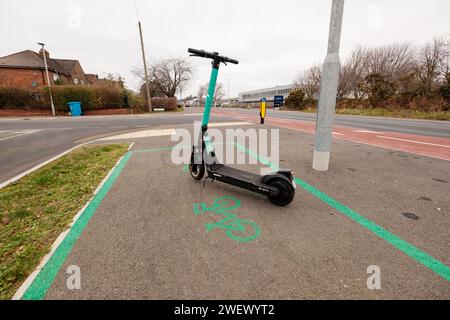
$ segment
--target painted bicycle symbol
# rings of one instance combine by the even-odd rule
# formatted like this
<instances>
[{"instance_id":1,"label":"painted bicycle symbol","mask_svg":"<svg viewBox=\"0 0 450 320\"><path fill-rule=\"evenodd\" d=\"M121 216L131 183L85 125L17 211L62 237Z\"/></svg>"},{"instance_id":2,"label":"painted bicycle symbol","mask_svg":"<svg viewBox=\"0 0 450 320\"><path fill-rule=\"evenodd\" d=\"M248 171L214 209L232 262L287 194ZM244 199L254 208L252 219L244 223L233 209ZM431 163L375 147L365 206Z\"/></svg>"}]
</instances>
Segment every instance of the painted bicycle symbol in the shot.
<instances>
[{"instance_id":1,"label":"painted bicycle symbol","mask_svg":"<svg viewBox=\"0 0 450 320\"><path fill-rule=\"evenodd\" d=\"M212 217L221 216L224 218L217 222L205 224L206 231L209 233L217 229L221 229L226 230L226 235L232 240L244 243L252 241L258 238L261 234L261 227L253 221L240 219L237 214L231 212L241 207L241 203L240 200L232 196L223 196L225 197L216 198L212 206L210 208L206 203L194 204L194 214L197 216L209 214Z\"/></svg>"}]
</instances>

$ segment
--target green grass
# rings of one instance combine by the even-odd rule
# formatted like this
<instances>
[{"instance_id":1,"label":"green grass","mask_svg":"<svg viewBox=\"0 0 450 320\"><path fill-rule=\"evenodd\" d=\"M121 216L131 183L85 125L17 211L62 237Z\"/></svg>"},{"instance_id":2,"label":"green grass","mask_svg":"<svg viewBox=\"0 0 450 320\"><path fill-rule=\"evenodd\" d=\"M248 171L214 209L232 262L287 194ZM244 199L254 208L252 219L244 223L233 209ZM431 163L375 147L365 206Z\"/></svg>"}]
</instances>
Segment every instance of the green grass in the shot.
<instances>
[{"instance_id":1,"label":"green grass","mask_svg":"<svg viewBox=\"0 0 450 320\"><path fill-rule=\"evenodd\" d=\"M127 152L128 145L120 145L96 146L81 148L51 163L35 172L0 190L0 299L10 299L21 284L37 266L41 260L50 250L53 243L60 234L67 229L73 218L92 196L94 191L121 157Z\"/></svg>"},{"instance_id":2,"label":"green grass","mask_svg":"<svg viewBox=\"0 0 450 320\"><path fill-rule=\"evenodd\" d=\"M401 110L392 111L390 110L379 108L374 109L337 109L337 114L355 115L370 116L381 117L404 118L416 119L433 120L439 120L450 121L450 112L446 111L436 112L425 112L421 111Z\"/></svg>"},{"instance_id":3,"label":"green grass","mask_svg":"<svg viewBox=\"0 0 450 320\"><path fill-rule=\"evenodd\" d=\"M428 112L405 110L396 110L394 111L386 109L380 108L376 108L374 109L337 109L336 114L348 115L369 116L378 117L401 118L416 119L431 120L435 120L450 121L450 111L432 112ZM308 108L300 111L303 112L314 113L318 110L314 108ZM294 111L294 110L286 108L285 111Z\"/></svg>"}]
</instances>

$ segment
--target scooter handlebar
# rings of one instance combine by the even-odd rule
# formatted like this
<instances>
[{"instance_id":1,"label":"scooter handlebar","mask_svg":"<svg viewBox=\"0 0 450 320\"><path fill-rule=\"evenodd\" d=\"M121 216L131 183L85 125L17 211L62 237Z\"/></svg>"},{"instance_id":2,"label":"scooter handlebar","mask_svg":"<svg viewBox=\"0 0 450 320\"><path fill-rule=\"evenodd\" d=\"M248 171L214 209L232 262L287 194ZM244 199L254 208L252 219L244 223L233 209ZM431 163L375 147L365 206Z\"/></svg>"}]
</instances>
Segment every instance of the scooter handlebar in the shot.
<instances>
[{"instance_id":1,"label":"scooter handlebar","mask_svg":"<svg viewBox=\"0 0 450 320\"><path fill-rule=\"evenodd\" d=\"M207 52L203 51L205 50L200 50L189 48L188 51L189 53L202 57L207 57Z\"/></svg>"},{"instance_id":2,"label":"scooter handlebar","mask_svg":"<svg viewBox=\"0 0 450 320\"><path fill-rule=\"evenodd\" d=\"M239 61L234 59L229 58L225 58L227 59L227 62L234 64L239 64Z\"/></svg>"},{"instance_id":3,"label":"scooter handlebar","mask_svg":"<svg viewBox=\"0 0 450 320\"><path fill-rule=\"evenodd\" d=\"M215 52L207 52L204 50L200 50L189 48L187 51L195 56L212 59L215 60L219 60L219 62L237 64L239 64L238 60L232 59L224 56L220 56L219 53Z\"/></svg>"}]
</instances>

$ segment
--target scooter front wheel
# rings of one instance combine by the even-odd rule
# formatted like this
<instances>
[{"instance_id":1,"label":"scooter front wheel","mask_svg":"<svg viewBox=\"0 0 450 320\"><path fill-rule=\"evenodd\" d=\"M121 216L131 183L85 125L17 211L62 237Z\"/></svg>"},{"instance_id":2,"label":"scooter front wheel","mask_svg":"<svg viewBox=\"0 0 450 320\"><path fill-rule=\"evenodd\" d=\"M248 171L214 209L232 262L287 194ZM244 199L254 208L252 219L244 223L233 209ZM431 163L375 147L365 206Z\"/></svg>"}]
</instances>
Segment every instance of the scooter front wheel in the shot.
<instances>
[{"instance_id":1,"label":"scooter front wheel","mask_svg":"<svg viewBox=\"0 0 450 320\"><path fill-rule=\"evenodd\" d=\"M268 197L270 201L274 204L278 206L286 206L292 202L294 198L295 194L295 190L294 190L293 186L283 179L277 178L279 179L274 179L270 181L269 181L268 185L270 185L270 186L278 189L278 193L273 195L269 195Z\"/></svg>"},{"instance_id":2,"label":"scooter front wheel","mask_svg":"<svg viewBox=\"0 0 450 320\"><path fill-rule=\"evenodd\" d=\"M205 165L203 164L200 165L196 164L190 164L189 169L190 167L190 173L193 179L200 181L204 176L205 172Z\"/></svg>"}]
</instances>

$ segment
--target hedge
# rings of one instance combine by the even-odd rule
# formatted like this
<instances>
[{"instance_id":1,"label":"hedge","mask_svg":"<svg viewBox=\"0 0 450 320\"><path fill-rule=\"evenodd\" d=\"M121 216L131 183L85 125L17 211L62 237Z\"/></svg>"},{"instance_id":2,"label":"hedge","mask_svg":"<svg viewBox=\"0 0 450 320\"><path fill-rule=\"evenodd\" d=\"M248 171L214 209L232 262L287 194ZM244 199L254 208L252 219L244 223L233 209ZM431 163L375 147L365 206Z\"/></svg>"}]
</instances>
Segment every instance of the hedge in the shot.
<instances>
[{"instance_id":1,"label":"hedge","mask_svg":"<svg viewBox=\"0 0 450 320\"><path fill-rule=\"evenodd\" d=\"M108 86L86 86L64 85L56 85L51 87L53 100L57 110L65 112L68 111L67 102L77 101L81 102L84 111L117 108L130 107L143 112L148 112L144 99L130 91L120 88ZM29 90L11 87L0 87L0 109L48 109L50 103L49 98L48 87L40 88L36 90ZM160 108L169 111L177 111L177 102L176 98L156 97L151 99L153 108Z\"/></svg>"},{"instance_id":2,"label":"hedge","mask_svg":"<svg viewBox=\"0 0 450 320\"><path fill-rule=\"evenodd\" d=\"M52 94L55 106L59 110L67 110L67 102L77 101L81 102L84 110L95 110L109 108L114 108L127 107L125 98L127 93L124 89L103 86L52 86ZM47 87L43 89L46 99L49 99L48 89Z\"/></svg>"},{"instance_id":3,"label":"hedge","mask_svg":"<svg viewBox=\"0 0 450 320\"><path fill-rule=\"evenodd\" d=\"M162 97L154 97L150 100L152 100L152 108L155 109L163 109L166 111L176 111L178 107L176 98ZM133 100L132 98L131 101L132 106L138 110L138 112L148 112L148 102L147 104L148 99L144 98L136 99L136 96Z\"/></svg>"},{"instance_id":4,"label":"hedge","mask_svg":"<svg viewBox=\"0 0 450 320\"><path fill-rule=\"evenodd\" d=\"M123 89L113 87L91 86L74 86L76 85L62 86L52 86L52 95L56 110L67 111L67 103L73 101L77 101L81 102L84 110L93 110L109 108L114 108L129 107L128 102L128 93ZM0 87L0 108L14 108L37 109L46 109L50 103L48 91L48 87L40 88L37 90L29 90L10 87Z\"/></svg>"},{"instance_id":5,"label":"hedge","mask_svg":"<svg viewBox=\"0 0 450 320\"><path fill-rule=\"evenodd\" d=\"M42 100L39 93L28 90L18 88L8 87L0 87L0 108L13 108L11 109L20 108L36 108L41 109L43 104Z\"/></svg>"},{"instance_id":6,"label":"hedge","mask_svg":"<svg viewBox=\"0 0 450 320\"><path fill-rule=\"evenodd\" d=\"M178 107L176 98L168 98L162 97L164 98L158 97L154 97L156 98L152 98L152 107L154 108L158 108L163 109L166 111L176 111Z\"/></svg>"}]
</instances>

